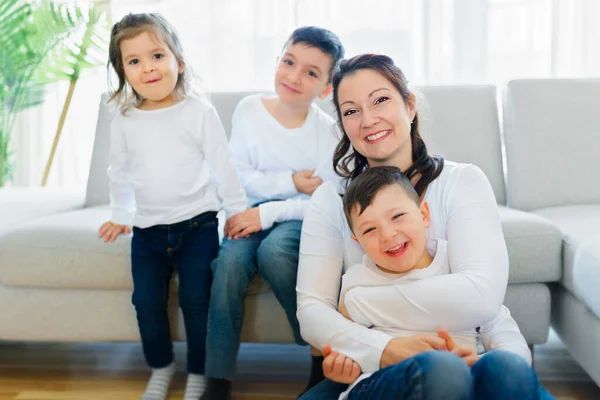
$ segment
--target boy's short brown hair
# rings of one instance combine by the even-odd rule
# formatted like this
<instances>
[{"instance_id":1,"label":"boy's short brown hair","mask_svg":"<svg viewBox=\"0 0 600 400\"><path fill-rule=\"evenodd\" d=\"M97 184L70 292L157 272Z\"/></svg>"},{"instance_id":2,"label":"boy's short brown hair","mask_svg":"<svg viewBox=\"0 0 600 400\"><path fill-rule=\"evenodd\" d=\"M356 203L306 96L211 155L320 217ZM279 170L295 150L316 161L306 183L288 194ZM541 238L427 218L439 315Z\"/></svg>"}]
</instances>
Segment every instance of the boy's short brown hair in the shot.
<instances>
[{"instance_id":1,"label":"boy's short brown hair","mask_svg":"<svg viewBox=\"0 0 600 400\"><path fill-rule=\"evenodd\" d=\"M368 207L372 204L375 197L384 187L391 185L396 185L400 186L410 199L414 201L417 205L420 205L421 200L408 178L403 174L399 168L391 166L380 166L369 168L352 181L349 185L343 197L343 208L349 227L353 229L351 214L354 208L359 205L359 216Z\"/></svg>"}]
</instances>

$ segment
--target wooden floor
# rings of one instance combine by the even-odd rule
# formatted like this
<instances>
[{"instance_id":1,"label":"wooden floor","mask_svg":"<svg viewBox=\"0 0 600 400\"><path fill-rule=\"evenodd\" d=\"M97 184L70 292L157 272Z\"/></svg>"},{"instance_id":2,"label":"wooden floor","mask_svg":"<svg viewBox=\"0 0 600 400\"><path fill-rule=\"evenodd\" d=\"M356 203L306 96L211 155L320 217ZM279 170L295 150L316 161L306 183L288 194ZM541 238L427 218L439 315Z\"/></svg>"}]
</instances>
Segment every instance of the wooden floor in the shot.
<instances>
[{"instance_id":1,"label":"wooden floor","mask_svg":"<svg viewBox=\"0 0 600 400\"><path fill-rule=\"evenodd\" d=\"M0 343L0 400L128 400L139 399L145 385L148 375L139 344L110 343L94 344L44 344ZM296 346L278 345L242 345L239 361L239 372L234 382L234 400L274 400L295 399L307 380L310 358L307 349ZM560 400L600 400L600 390L570 356L554 336L548 345L536 347L536 369L544 385ZM178 370L169 400L181 399L185 382L184 364L185 346L177 343L175 351L178 362Z\"/></svg>"}]
</instances>

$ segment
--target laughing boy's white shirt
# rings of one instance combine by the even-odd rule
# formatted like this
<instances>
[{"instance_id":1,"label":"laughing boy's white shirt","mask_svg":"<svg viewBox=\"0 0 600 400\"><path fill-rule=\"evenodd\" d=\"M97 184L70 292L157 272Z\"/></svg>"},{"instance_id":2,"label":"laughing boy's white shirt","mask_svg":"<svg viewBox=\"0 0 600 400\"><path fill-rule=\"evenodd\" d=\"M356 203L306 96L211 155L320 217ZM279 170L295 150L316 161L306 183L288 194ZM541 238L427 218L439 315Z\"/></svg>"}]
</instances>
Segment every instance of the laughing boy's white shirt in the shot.
<instances>
[{"instance_id":1,"label":"laughing boy's white shirt","mask_svg":"<svg viewBox=\"0 0 600 400\"><path fill-rule=\"evenodd\" d=\"M447 241L443 240L428 241L427 249L435 249L433 261L427 268L411 270L403 274L395 274L384 272L365 254L362 263L351 266L342 277L342 285L340 297L340 303L345 300L346 296L351 295L352 289L359 287L386 287L399 285L450 273L448 257ZM495 319L484 324L480 328L482 342L487 350L503 350L512 352L520 356L531 365L531 354L524 338L507 308L503 305ZM373 330L384 332L394 337L407 337L419 334L437 335L437 332L431 332L403 329L396 326L410 326L410 320L401 314L397 314L397 325L390 321L388 312L383 319L378 309L373 304L361 303L361 319L356 322ZM470 348L477 352L476 341L477 337L476 326L473 329L450 333L458 346ZM362 374L338 399L344 399L358 382L371 376L371 372Z\"/></svg>"}]
</instances>

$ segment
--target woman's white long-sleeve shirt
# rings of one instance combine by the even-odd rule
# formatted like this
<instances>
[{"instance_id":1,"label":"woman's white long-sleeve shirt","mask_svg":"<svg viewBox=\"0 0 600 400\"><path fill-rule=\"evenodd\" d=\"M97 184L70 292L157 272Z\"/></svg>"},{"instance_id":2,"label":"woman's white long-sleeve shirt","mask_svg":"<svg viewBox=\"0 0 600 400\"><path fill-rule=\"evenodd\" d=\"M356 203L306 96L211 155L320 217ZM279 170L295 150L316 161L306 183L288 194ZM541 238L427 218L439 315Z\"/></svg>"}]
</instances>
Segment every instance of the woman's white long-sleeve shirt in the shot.
<instances>
[{"instance_id":1,"label":"woman's white long-sleeve shirt","mask_svg":"<svg viewBox=\"0 0 600 400\"><path fill-rule=\"evenodd\" d=\"M159 224L170 224L186 220L207 211L219 211L221 198L227 217L243 211L247 208L246 196L240 185L223 127L213 106L205 100L194 96L188 96L177 104L163 109L149 110L130 109L125 115L119 113L112 122L108 172L110 183L111 204L113 211L111 220L116 223L144 228Z\"/></svg>"},{"instance_id":2,"label":"woman's white long-sleeve shirt","mask_svg":"<svg viewBox=\"0 0 600 400\"><path fill-rule=\"evenodd\" d=\"M361 319L361 305L366 304L396 316L401 315L411 329L419 330L421 326L429 326L432 319L450 331L458 331L479 325L496 317L504 298L508 277L508 256L494 194L488 180L480 169L473 165L446 161L442 173L429 185L425 197L429 205L431 221L427 233L430 240L445 239L448 243L448 257L452 273L396 286L356 288L345 304L351 317L357 320ZM392 337L386 333L372 330L348 320L337 312L341 278L346 268L362 261L363 250L351 237L351 233L344 216L341 198L335 185L323 184L314 194L303 223L297 286L298 300L298 317L303 338L318 349L329 343L334 349L358 362L363 372L371 372L379 369L382 352ZM394 309L377 307L378 302L388 304L394 299Z\"/></svg>"},{"instance_id":3,"label":"woman's white long-sleeve shirt","mask_svg":"<svg viewBox=\"0 0 600 400\"><path fill-rule=\"evenodd\" d=\"M241 182L248 196L249 204L254 205L259 204L259 211L262 229L269 229L274 223L290 220L302 220L309 204L310 196L297 191L292 178L293 173L305 170L315 170L313 176L319 177L324 181L332 180L339 182L339 177L334 173L332 164L333 154L339 140L339 132L334 119L313 103L309 108L305 122L301 127L290 129L283 126L271 115L264 105L262 93L248 96L240 101L232 117L232 129L230 146Z\"/></svg>"}]
</instances>

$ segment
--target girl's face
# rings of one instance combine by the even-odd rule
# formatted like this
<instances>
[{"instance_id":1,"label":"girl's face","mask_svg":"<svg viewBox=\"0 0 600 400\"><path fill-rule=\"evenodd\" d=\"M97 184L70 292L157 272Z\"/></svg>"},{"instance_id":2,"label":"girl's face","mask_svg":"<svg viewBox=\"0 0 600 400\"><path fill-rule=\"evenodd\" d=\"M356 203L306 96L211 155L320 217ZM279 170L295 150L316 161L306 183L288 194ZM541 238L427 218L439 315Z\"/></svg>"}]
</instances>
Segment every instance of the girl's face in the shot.
<instances>
[{"instance_id":1,"label":"girl's face","mask_svg":"<svg viewBox=\"0 0 600 400\"><path fill-rule=\"evenodd\" d=\"M149 32L143 32L133 38L122 40L120 46L125 75L127 82L144 99L138 108L145 109L154 109L167 107L176 103L174 92L179 76L183 71L183 65L179 63L167 44L156 35Z\"/></svg>"},{"instance_id":2,"label":"girl's face","mask_svg":"<svg viewBox=\"0 0 600 400\"><path fill-rule=\"evenodd\" d=\"M370 166L385 165L394 165L405 171L412 163L411 136L410 138L411 124L416 114L415 99L413 94L406 103L400 93L393 84L377 71L369 69L362 69L343 78L338 88L338 101L343 128L356 151L366 157Z\"/></svg>"}]
</instances>

